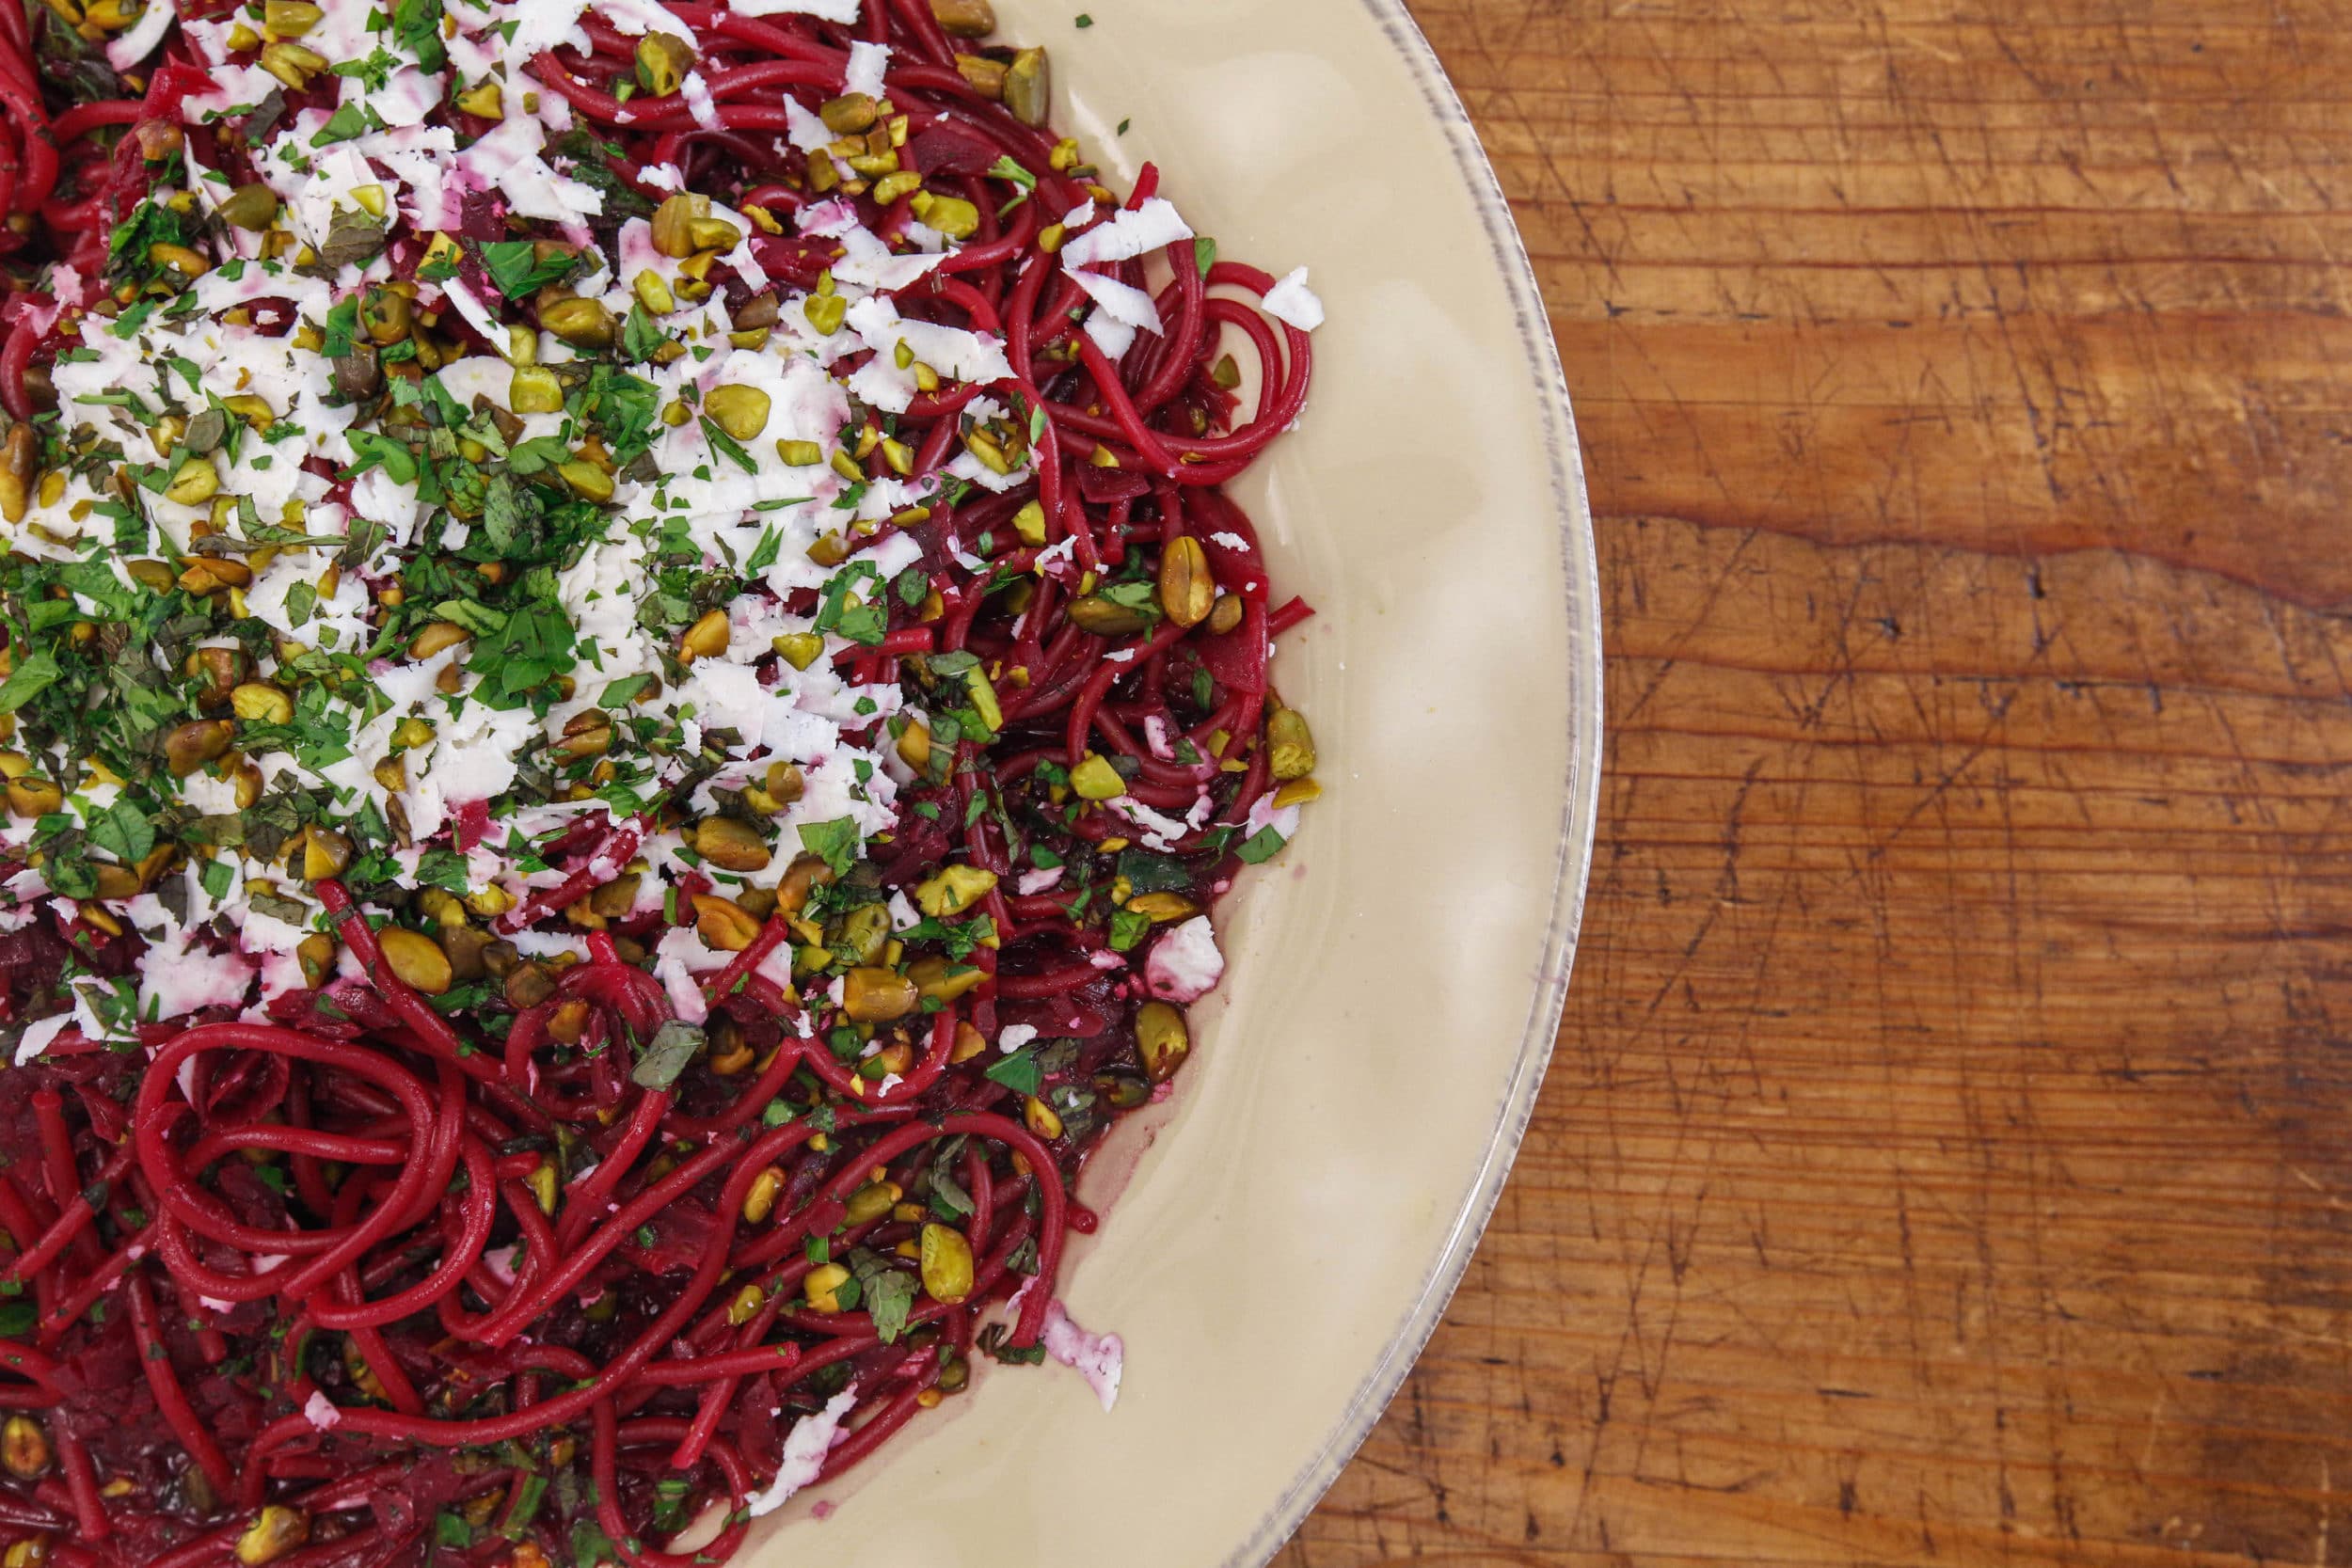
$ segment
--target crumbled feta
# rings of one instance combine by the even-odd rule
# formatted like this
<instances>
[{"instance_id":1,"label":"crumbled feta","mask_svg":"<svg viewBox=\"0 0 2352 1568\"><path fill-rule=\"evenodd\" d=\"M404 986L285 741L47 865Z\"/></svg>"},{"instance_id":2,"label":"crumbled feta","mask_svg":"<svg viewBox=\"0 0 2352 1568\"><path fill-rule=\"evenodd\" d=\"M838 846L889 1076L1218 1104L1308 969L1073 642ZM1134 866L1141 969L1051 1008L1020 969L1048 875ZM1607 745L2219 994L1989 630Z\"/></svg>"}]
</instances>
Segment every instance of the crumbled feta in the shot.
<instances>
[{"instance_id":1,"label":"crumbled feta","mask_svg":"<svg viewBox=\"0 0 2352 1568\"><path fill-rule=\"evenodd\" d=\"M1041 1336L1042 1346L1056 1362L1079 1371L1095 1393L1105 1414L1113 1411L1123 1376L1123 1340L1116 1334L1090 1334L1071 1318L1058 1298L1048 1303Z\"/></svg>"},{"instance_id":2,"label":"crumbled feta","mask_svg":"<svg viewBox=\"0 0 2352 1568\"><path fill-rule=\"evenodd\" d=\"M1202 914L1176 926L1157 938L1147 958L1145 970L1146 983L1152 995L1166 1001L1187 1004L1211 991L1221 980L1225 965L1210 919Z\"/></svg>"},{"instance_id":3,"label":"crumbled feta","mask_svg":"<svg viewBox=\"0 0 2352 1568\"><path fill-rule=\"evenodd\" d=\"M889 45L860 40L850 43L843 89L846 94L862 94L878 101L887 97L885 74L891 55Z\"/></svg>"},{"instance_id":4,"label":"crumbled feta","mask_svg":"<svg viewBox=\"0 0 2352 1568\"><path fill-rule=\"evenodd\" d=\"M847 1434L840 1431L841 1424L856 1402L856 1385L852 1384L830 1399L821 1411L801 1417L785 1437L778 1472L770 1486L747 1498L745 1505L752 1517L763 1516L776 1511L795 1494L817 1481L831 1449Z\"/></svg>"},{"instance_id":5,"label":"crumbled feta","mask_svg":"<svg viewBox=\"0 0 2352 1568\"><path fill-rule=\"evenodd\" d=\"M1307 287L1308 269L1302 266L1282 278L1263 297L1263 306L1268 314L1302 330L1311 331L1322 326L1327 317L1321 299Z\"/></svg>"},{"instance_id":6,"label":"crumbled feta","mask_svg":"<svg viewBox=\"0 0 2352 1568\"><path fill-rule=\"evenodd\" d=\"M146 59L160 43L177 14L175 0L151 0L133 26L108 42L105 51L107 62L117 71L129 71Z\"/></svg>"},{"instance_id":7,"label":"crumbled feta","mask_svg":"<svg viewBox=\"0 0 2352 1568\"><path fill-rule=\"evenodd\" d=\"M16 1066L23 1067L40 1055L62 1031L74 1021L72 1014L65 1013L40 1020L26 1026L18 1042L14 1058Z\"/></svg>"},{"instance_id":8,"label":"crumbled feta","mask_svg":"<svg viewBox=\"0 0 2352 1568\"><path fill-rule=\"evenodd\" d=\"M1105 262L1133 259L1194 237L1194 232L1168 200L1155 197L1133 210L1120 209L1108 224L1099 226L1065 243L1059 254L1066 268L1083 268Z\"/></svg>"}]
</instances>

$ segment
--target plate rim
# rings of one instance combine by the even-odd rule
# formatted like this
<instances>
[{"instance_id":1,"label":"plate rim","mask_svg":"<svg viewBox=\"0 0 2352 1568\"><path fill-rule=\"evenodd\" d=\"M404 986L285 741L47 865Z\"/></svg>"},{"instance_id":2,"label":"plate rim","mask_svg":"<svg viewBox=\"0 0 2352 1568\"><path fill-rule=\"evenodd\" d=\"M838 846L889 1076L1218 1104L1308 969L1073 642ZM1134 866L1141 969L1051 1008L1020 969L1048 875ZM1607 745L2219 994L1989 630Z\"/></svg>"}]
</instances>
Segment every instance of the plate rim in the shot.
<instances>
[{"instance_id":1,"label":"plate rim","mask_svg":"<svg viewBox=\"0 0 2352 1568\"><path fill-rule=\"evenodd\" d=\"M1603 736L1603 659L1597 545L1581 451L1564 366L1529 253L1493 166L1460 96L1434 48L1403 0L1357 0L1420 88L1425 109L1449 146L1478 214L1515 316L1534 398L1545 425L1545 444L1566 594L1567 755L1552 899L1538 983L1487 1144L1436 1257L1378 1356L1322 1441L1290 1480L1248 1536L1223 1559L1223 1568L1263 1568L1289 1541L1368 1439L1431 1339L1490 1221L1525 1135L1555 1046L1582 919L1597 836Z\"/></svg>"}]
</instances>

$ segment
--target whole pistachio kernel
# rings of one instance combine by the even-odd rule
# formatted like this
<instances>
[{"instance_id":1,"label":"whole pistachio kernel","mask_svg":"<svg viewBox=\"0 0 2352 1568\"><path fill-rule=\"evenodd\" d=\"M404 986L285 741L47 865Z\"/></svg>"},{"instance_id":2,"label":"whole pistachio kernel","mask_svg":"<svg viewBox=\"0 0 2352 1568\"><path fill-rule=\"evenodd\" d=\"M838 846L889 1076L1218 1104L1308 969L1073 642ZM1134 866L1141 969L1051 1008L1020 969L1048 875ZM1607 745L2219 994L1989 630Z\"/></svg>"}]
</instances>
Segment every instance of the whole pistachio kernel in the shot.
<instances>
[{"instance_id":1,"label":"whole pistachio kernel","mask_svg":"<svg viewBox=\"0 0 2352 1568\"><path fill-rule=\"evenodd\" d=\"M640 271L633 282L632 291L639 303L654 314L667 314L676 309L676 301L665 279L657 272L649 268Z\"/></svg>"},{"instance_id":2,"label":"whole pistachio kernel","mask_svg":"<svg viewBox=\"0 0 2352 1568\"><path fill-rule=\"evenodd\" d=\"M922 1227L919 1245L919 1270L926 1293L946 1306L961 1303L970 1296L975 1281L975 1261L969 1242L961 1231L945 1225L930 1222Z\"/></svg>"},{"instance_id":3,"label":"whole pistachio kernel","mask_svg":"<svg viewBox=\"0 0 2352 1568\"><path fill-rule=\"evenodd\" d=\"M1216 599L1206 623L1211 633L1221 636L1229 634L1238 627L1244 618L1245 609L1242 599L1235 594L1220 594Z\"/></svg>"},{"instance_id":4,"label":"whole pistachio kernel","mask_svg":"<svg viewBox=\"0 0 2352 1568\"><path fill-rule=\"evenodd\" d=\"M848 301L840 294L818 294L807 298L804 303L804 314L811 327L821 335L832 336L839 331L845 320Z\"/></svg>"},{"instance_id":5,"label":"whole pistachio kernel","mask_svg":"<svg viewBox=\"0 0 2352 1568\"><path fill-rule=\"evenodd\" d=\"M1137 895L1129 899L1125 907L1131 911L1147 917L1158 925L1190 919L1200 912L1199 907L1193 900L1178 893L1163 891Z\"/></svg>"},{"instance_id":6,"label":"whole pistachio kernel","mask_svg":"<svg viewBox=\"0 0 2352 1568\"><path fill-rule=\"evenodd\" d=\"M638 80L647 92L658 97L678 92L684 77L695 65L696 54L691 42L673 34L657 32L648 34L638 42L635 52L635 68Z\"/></svg>"},{"instance_id":7,"label":"whole pistachio kernel","mask_svg":"<svg viewBox=\"0 0 2352 1568\"><path fill-rule=\"evenodd\" d=\"M350 866L356 849L351 839L342 833L313 824L305 831L301 852L301 867L304 879L312 882L339 876Z\"/></svg>"},{"instance_id":8,"label":"whole pistachio kernel","mask_svg":"<svg viewBox=\"0 0 2352 1568\"><path fill-rule=\"evenodd\" d=\"M10 779L6 787L6 797L10 815L37 818L61 809L64 798L63 791L57 784L42 779L27 776Z\"/></svg>"},{"instance_id":9,"label":"whole pistachio kernel","mask_svg":"<svg viewBox=\"0 0 2352 1568\"><path fill-rule=\"evenodd\" d=\"M978 95L987 101L1001 102L1004 98L1007 69L1005 63L980 55L959 53L955 60L957 71Z\"/></svg>"},{"instance_id":10,"label":"whole pistachio kernel","mask_svg":"<svg viewBox=\"0 0 2352 1568\"><path fill-rule=\"evenodd\" d=\"M175 776L184 777L225 754L234 740L234 726L229 720L194 721L179 725L167 734L165 741L166 761Z\"/></svg>"},{"instance_id":11,"label":"whole pistachio kernel","mask_svg":"<svg viewBox=\"0 0 2352 1568\"><path fill-rule=\"evenodd\" d=\"M826 944L834 960L860 966L875 964L882 958L891 938L891 917L885 905L868 904L846 913L837 919L834 932L828 936Z\"/></svg>"},{"instance_id":12,"label":"whole pistachio kernel","mask_svg":"<svg viewBox=\"0 0 2352 1568\"><path fill-rule=\"evenodd\" d=\"M1181 535L1168 545L1163 553L1159 573L1158 594L1163 609L1174 624L1190 629L1207 620L1215 607L1216 585L1201 544L1191 535Z\"/></svg>"},{"instance_id":13,"label":"whole pistachio kernel","mask_svg":"<svg viewBox=\"0 0 2352 1568\"><path fill-rule=\"evenodd\" d=\"M871 198L880 206L887 207L909 196L919 192L922 176L914 171L902 170L876 182L870 193ZM924 203L918 195L916 216L922 219Z\"/></svg>"},{"instance_id":14,"label":"whole pistachio kernel","mask_svg":"<svg viewBox=\"0 0 2352 1568\"><path fill-rule=\"evenodd\" d=\"M943 1004L953 1001L968 993L988 978L986 973L968 963L955 963L941 955L933 954L916 959L907 966L909 978L914 982L921 996Z\"/></svg>"},{"instance_id":15,"label":"whole pistachio kernel","mask_svg":"<svg viewBox=\"0 0 2352 1568\"><path fill-rule=\"evenodd\" d=\"M706 944L719 951L739 952L747 949L759 935L761 922L734 901L714 894L704 893L692 895L696 930Z\"/></svg>"},{"instance_id":16,"label":"whole pistachio kernel","mask_svg":"<svg viewBox=\"0 0 2352 1568\"><path fill-rule=\"evenodd\" d=\"M50 1465L51 1450L45 1433L39 1421L29 1415L11 1415L0 1430L0 1462L9 1474L21 1480L36 1480Z\"/></svg>"},{"instance_id":17,"label":"whole pistachio kernel","mask_svg":"<svg viewBox=\"0 0 2352 1568\"><path fill-rule=\"evenodd\" d=\"M997 24L992 0L930 0L931 10L942 30L951 37L965 39L984 38L993 33Z\"/></svg>"},{"instance_id":18,"label":"whole pistachio kernel","mask_svg":"<svg viewBox=\"0 0 2352 1568\"><path fill-rule=\"evenodd\" d=\"M191 455L183 462L163 491L166 499L186 505L197 505L210 500L219 490L219 474L209 456Z\"/></svg>"},{"instance_id":19,"label":"whole pistachio kernel","mask_svg":"<svg viewBox=\"0 0 2352 1568\"><path fill-rule=\"evenodd\" d=\"M233 1553L245 1568L258 1568L294 1551L310 1538L310 1517L297 1509L273 1504L262 1507L252 1524L238 1536Z\"/></svg>"},{"instance_id":20,"label":"whole pistachio kernel","mask_svg":"<svg viewBox=\"0 0 2352 1568\"><path fill-rule=\"evenodd\" d=\"M651 223L651 237L656 250L665 256L679 260L691 255L696 248L691 235L691 226L698 218L707 218L710 209L709 198L692 193L681 193L666 198L657 209Z\"/></svg>"},{"instance_id":21,"label":"whole pistachio kernel","mask_svg":"<svg viewBox=\"0 0 2352 1568\"><path fill-rule=\"evenodd\" d=\"M967 239L978 230L979 214L976 204L959 198L935 197L922 215L922 221L929 227L952 239Z\"/></svg>"},{"instance_id":22,"label":"whole pistachio kernel","mask_svg":"<svg viewBox=\"0 0 2352 1568\"><path fill-rule=\"evenodd\" d=\"M731 636L731 626L726 610L713 609L704 613L681 637L680 655L682 661L691 662L695 659L715 657L726 651Z\"/></svg>"},{"instance_id":23,"label":"whole pistachio kernel","mask_svg":"<svg viewBox=\"0 0 2352 1568\"><path fill-rule=\"evenodd\" d=\"M818 113L820 119L837 136L860 134L869 130L877 120L879 112L876 101L865 92L851 92L829 101L820 106Z\"/></svg>"},{"instance_id":24,"label":"whole pistachio kernel","mask_svg":"<svg viewBox=\"0 0 2352 1568\"><path fill-rule=\"evenodd\" d=\"M708 863L729 871L754 872L765 869L772 860L772 850L759 831L734 817L714 816L704 819L696 830L694 844L696 853Z\"/></svg>"},{"instance_id":25,"label":"whole pistachio kernel","mask_svg":"<svg viewBox=\"0 0 2352 1568\"><path fill-rule=\"evenodd\" d=\"M521 366L513 371L509 388L509 408L516 415L561 412L564 406L564 394L562 385L551 370L534 366Z\"/></svg>"},{"instance_id":26,"label":"whole pistachio kernel","mask_svg":"<svg viewBox=\"0 0 2352 1568\"><path fill-rule=\"evenodd\" d=\"M1072 601L1068 611L1070 620L1082 630L1098 637L1119 637L1131 635L1147 629L1151 624L1149 617L1141 610L1098 595L1089 594Z\"/></svg>"},{"instance_id":27,"label":"whole pistachio kernel","mask_svg":"<svg viewBox=\"0 0 2352 1568\"><path fill-rule=\"evenodd\" d=\"M1144 1004L1138 1010L1134 1024L1138 1052L1146 1071L1153 1083L1165 1083L1172 1076L1189 1050L1188 1033L1183 1013L1170 1004L1156 1001Z\"/></svg>"},{"instance_id":28,"label":"whole pistachio kernel","mask_svg":"<svg viewBox=\"0 0 2352 1568\"><path fill-rule=\"evenodd\" d=\"M238 393L220 399L222 408L228 413L245 421L249 427L258 431L266 431L274 424L277 416L266 400L255 393Z\"/></svg>"},{"instance_id":29,"label":"whole pistachio kernel","mask_svg":"<svg viewBox=\"0 0 2352 1568\"><path fill-rule=\"evenodd\" d=\"M894 1183L877 1180L866 1183L850 1196L845 1205L847 1222L851 1225L864 1225L879 1219L889 1213L898 1199L900 1191Z\"/></svg>"},{"instance_id":30,"label":"whole pistachio kernel","mask_svg":"<svg viewBox=\"0 0 2352 1568\"><path fill-rule=\"evenodd\" d=\"M755 1224L766 1222L787 1186L784 1173L777 1167L771 1165L764 1168L758 1173L745 1197L741 1212L746 1222ZM842 1270L842 1279L848 1278L848 1271ZM751 1310L756 1312L755 1305Z\"/></svg>"},{"instance_id":31,"label":"whole pistachio kernel","mask_svg":"<svg viewBox=\"0 0 2352 1568\"><path fill-rule=\"evenodd\" d=\"M787 633L776 636L772 641L774 651L797 671L806 671L824 651L824 638L818 633Z\"/></svg>"},{"instance_id":32,"label":"whole pistachio kernel","mask_svg":"<svg viewBox=\"0 0 2352 1568\"><path fill-rule=\"evenodd\" d=\"M280 38L294 38L306 35L324 20L325 12L320 7L306 0L265 0L263 10L263 24L269 32Z\"/></svg>"},{"instance_id":33,"label":"whole pistachio kernel","mask_svg":"<svg viewBox=\"0 0 2352 1568\"><path fill-rule=\"evenodd\" d=\"M21 522L25 515L32 499L34 479L39 467L40 441L30 422L18 422L10 428L4 446L0 446L0 515L11 522Z\"/></svg>"},{"instance_id":34,"label":"whole pistachio kernel","mask_svg":"<svg viewBox=\"0 0 2352 1568\"><path fill-rule=\"evenodd\" d=\"M850 1271L840 1263L827 1263L809 1272L803 1279L803 1292L810 1311L830 1315L845 1310L837 1293L851 1278Z\"/></svg>"},{"instance_id":35,"label":"whole pistachio kernel","mask_svg":"<svg viewBox=\"0 0 2352 1568\"><path fill-rule=\"evenodd\" d=\"M236 228L251 231L266 230L274 223L279 209L278 198L266 183L253 182L238 187L217 209L222 219Z\"/></svg>"},{"instance_id":36,"label":"whole pistachio kernel","mask_svg":"<svg viewBox=\"0 0 2352 1568\"><path fill-rule=\"evenodd\" d=\"M369 290L359 306L359 325L378 345L388 346L409 337L413 325L413 306L406 295L392 289L380 287Z\"/></svg>"},{"instance_id":37,"label":"whole pistachio kernel","mask_svg":"<svg viewBox=\"0 0 2352 1568\"><path fill-rule=\"evenodd\" d=\"M842 1006L850 1021L862 1022L887 1022L905 1017L918 1009L920 999L915 984L907 976L890 969L873 966L853 967L844 978Z\"/></svg>"},{"instance_id":38,"label":"whole pistachio kernel","mask_svg":"<svg viewBox=\"0 0 2352 1568\"><path fill-rule=\"evenodd\" d=\"M610 501L616 490L612 476L595 464L580 458L556 465L556 471L575 494L585 499L599 502Z\"/></svg>"},{"instance_id":39,"label":"whole pistachio kernel","mask_svg":"<svg viewBox=\"0 0 2352 1568\"><path fill-rule=\"evenodd\" d=\"M448 991L455 975L447 953L431 938L404 927L389 926L376 934L388 966L404 982L425 994L436 995Z\"/></svg>"},{"instance_id":40,"label":"whole pistachio kernel","mask_svg":"<svg viewBox=\"0 0 2352 1568\"><path fill-rule=\"evenodd\" d=\"M1304 778L1312 773L1317 761L1313 738L1306 720L1295 709L1284 708L1272 715L1267 723L1270 771L1276 779L1286 782Z\"/></svg>"},{"instance_id":41,"label":"whole pistachio kernel","mask_svg":"<svg viewBox=\"0 0 2352 1568\"><path fill-rule=\"evenodd\" d=\"M697 217L691 220L688 227L688 235L694 251L730 251L742 243L742 232L737 226L723 219Z\"/></svg>"},{"instance_id":42,"label":"whole pistachio kernel","mask_svg":"<svg viewBox=\"0 0 2352 1568\"><path fill-rule=\"evenodd\" d=\"M704 397L704 410L727 434L739 441L749 442L763 433L771 419L772 404L770 394L757 388L727 383L712 388Z\"/></svg>"},{"instance_id":43,"label":"whole pistachio kernel","mask_svg":"<svg viewBox=\"0 0 2352 1568\"><path fill-rule=\"evenodd\" d=\"M245 683L234 688L231 693L231 707L237 719L248 722L283 725L291 722L294 715L293 702L288 693L275 685L264 683Z\"/></svg>"},{"instance_id":44,"label":"whole pistachio kernel","mask_svg":"<svg viewBox=\"0 0 2352 1568\"><path fill-rule=\"evenodd\" d=\"M733 312L730 323L739 331L775 326L780 319L780 306L775 293L771 290L751 297Z\"/></svg>"},{"instance_id":45,"label":"whole pistachio kernel","mask_svg":"<svg viewBox=\"0 0 2352 1568\"><path fill-rule=\"evenodd\" d=\"M609 348L615 340L616 326L612 312L601 301L581 297L555 300L541 309L540 321L543 327L577 348Z\"/></svg>"},{"instance_id":46,"label":"whole pistachio kernel","mask_svg":"<svg viewBox=\"0 0 2352 1568\"><path fill-rule=\"evenodd\" d=\"M1046 53L1041 47L1021 50L1008 68L1005 82L1005 103L1016 118L1032 127L1044 125L1050 114L1052 99L1050 65Z\"/></svg>"},{"instance_id":47,"label":"whole pistachio kernel","mask_svg":"<svg viewBox=\"0 0 2352 1568\"><path fill-rule=\"evenodd\" d=\"M258 59L262 69L291 89L299 91L307 87L310 78L327 70L329 63L326 57L299 44L280 41L264 45Z\"/></svg>"},{"instance_id":48,"label":"whole pistachio kernel","mask_svg":"<svg viewBox=\"0 0 2352 1568\"><path fill-rule=\"evenodd\" d=\"M455 622L432 622L419 630L411 640L408 651L412 659L422 660L469 640L472 634Z\"/></svg>"},{"instance_id":49,"label":"whole pistachio kernel","mask_svg":"<svg viewBox=\"0 0 2352 1568\"><path fill-rule=\"evenodd\" d=\"M1060 1137L1065 1130L1062 1119L1044 1100L1031 1095L1024 1103L1024 1120L1028 1129L1039 1137L1050 1141Z\"/></svg>"}]
</instances>

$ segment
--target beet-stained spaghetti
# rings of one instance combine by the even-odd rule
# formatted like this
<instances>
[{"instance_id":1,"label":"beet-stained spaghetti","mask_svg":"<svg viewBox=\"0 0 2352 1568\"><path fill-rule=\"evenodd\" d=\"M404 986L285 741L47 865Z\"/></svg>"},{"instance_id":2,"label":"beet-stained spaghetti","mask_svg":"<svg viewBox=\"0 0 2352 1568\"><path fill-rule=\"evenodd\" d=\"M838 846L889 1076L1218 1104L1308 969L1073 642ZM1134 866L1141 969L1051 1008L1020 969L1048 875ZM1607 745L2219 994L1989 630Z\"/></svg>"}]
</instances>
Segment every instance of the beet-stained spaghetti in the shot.
<instances>
[{"instance_id":1,"label":"beet-stained spaghetti","mask_svg":"<svg viewBox=\"0 0 2352 1568\"><path fill-rule=\"evenodd\" d=\"M1271 643L1309 611L1273 594L1249 522L1220 490L1301 413L1320 307L1305 283L1219 258L1143 175L1122 198L1051 130L1045 55L997 41L988 0L0 0L0 1540L6 1566L721 1563L758 1514L852 1465L970 1381L975 1360L1069 1362L1112 1394L1119 1347L1071 1323L1054 1295L1066 1236L1095 1223L1070 1186L1111 1123L1162 1092L1191 1046L1184 1008L1221 977L1212 902L1288 838L1314 787L1309 730L1269 689Z\"/></svg>"}]
</instances>

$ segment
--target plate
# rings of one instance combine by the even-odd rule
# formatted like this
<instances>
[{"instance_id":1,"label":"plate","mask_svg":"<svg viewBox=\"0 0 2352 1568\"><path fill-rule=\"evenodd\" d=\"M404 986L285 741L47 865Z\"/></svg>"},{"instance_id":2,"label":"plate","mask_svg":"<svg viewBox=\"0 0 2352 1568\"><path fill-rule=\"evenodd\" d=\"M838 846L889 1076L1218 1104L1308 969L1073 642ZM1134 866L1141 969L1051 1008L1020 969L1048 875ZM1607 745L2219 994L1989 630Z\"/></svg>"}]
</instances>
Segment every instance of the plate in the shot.
<instances>
[{"instance_id":1,"label":"plate","mask_svg":"<svg viewBox=\"0 0 2352 1568\"><path fill-rule=\"evenodd\" d=\"M1362 1441L1435 1326L1490 1212L1533 1106L1560 1013L1593 845L1601 708L1597 588L1581 467L1558 357L1521 243L1460 103L1403 6L1387 0L997 0L1002 37L1050 47L1064 126L1125 190L1148 159L1195 230L1277 276L1305 264L1329 312L1303 423L1234 488L1264 539L1279 593L1303 593L1320 613L1284 642L1278 685L1314 723L1326 792L1288 853L1248 879L1219 912L1230 969L1166 1117L1089 1174L1082 1199L1117 1198L1060 1288L1076 1322L1125 1338L1126 1380L1113 1414L1066 1368L985 1369L975 1391L894 1441L875 1464L800 1498L744 1557L763 1568L821 1560L836 1568L1097 1564L1157 1568L1261 1564L1276 1551Z\"/></svg>"}]
</instances>

